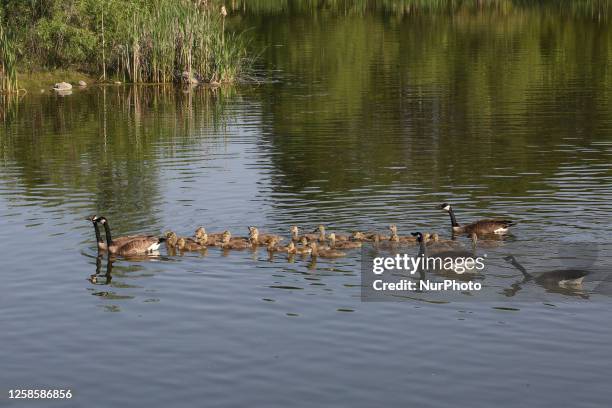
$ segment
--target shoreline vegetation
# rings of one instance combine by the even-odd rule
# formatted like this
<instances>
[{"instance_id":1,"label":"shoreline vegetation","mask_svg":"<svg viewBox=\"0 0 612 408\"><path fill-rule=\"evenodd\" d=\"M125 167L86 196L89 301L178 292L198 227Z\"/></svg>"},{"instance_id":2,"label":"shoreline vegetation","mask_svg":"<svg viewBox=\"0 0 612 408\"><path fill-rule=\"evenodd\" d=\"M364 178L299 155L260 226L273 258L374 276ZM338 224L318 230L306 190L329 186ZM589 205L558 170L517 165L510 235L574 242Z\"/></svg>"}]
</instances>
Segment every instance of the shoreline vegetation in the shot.
<instances>
[{"instance_id":1,"label":"shoreline vegetation","mask_svg":"<svg viewBox=\"0 0 612 408\"><path fill-rule=\"evenodd\" d=\"M204 0L36 0L25 2L21 0L0 0L2 7L0 11L0 93L16 93L22 90L19 81L25 76L35 83L37 74L44 78L50 72L82 73L84 78L95 78L96 82L157 83L181 82L190 84L207 83L214 85L234 82L246 77L254 60L247 53L248 43L245 34L228 30L226 26L227 10L223 4ZM66 79L57 76L48 86Z\"/></svg>"},{"instance_id":2,"label":"shoreline vegetation","mask_svg":"<svg viewBox=\"0 0 612 408\"><path fill-rule=\"evenodd\" d=\"M232 27L241 27L245 15L265 16L319 13L345 15L363 15L377 11L399 19L431 13L440 13L457 17L490 14L505 18L532 7L554 12L605 22L612 11L612 0L335 0L234 0L226 5L220 0L0 0L0 95L17 94L25 89L35 91L63 81L75 84L81 79L87 82L150 84L179 82L184 83L230 83L249 78L255 58L249 51L249 37L246 32L228 28L226 20L231 17Z\"/></svg>"}]
</instances>

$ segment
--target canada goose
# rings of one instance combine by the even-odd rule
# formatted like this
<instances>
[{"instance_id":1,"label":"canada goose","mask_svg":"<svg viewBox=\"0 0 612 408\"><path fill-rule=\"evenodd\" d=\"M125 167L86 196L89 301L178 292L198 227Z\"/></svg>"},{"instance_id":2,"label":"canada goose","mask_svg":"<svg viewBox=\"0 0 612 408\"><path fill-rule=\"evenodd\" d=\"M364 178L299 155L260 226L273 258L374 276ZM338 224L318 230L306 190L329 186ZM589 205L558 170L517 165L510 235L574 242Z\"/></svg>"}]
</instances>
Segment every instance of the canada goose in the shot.
<instances>
[{"instance_id":1,"label":"canada goose","mask_svg":"<svg viewBox=\"0 0 612 408\"><path fill-rule=\"evenodd\" d=\"M181 251L199 251L206 248L206 247L201 245L192 239L182 237L177 240L177 242L176 247Z\"/></svg>"},{"instance_id":2,"label":"canada goose","mask_svg":"<svg viewBox=\"0 0 612 408\"><path fill-rule=\"evenodd\" d=\"M292 225L290 228L291 240L294 242L300 242L299 231L299 229L297 225Z\"/></svg>"},{"instance_id":3,"label":"canada goose","mask_svg":"<svg viewBox=\"0 0 612 408\"><path fill-rule=\"evenodd\" d=\"M223 232L215 233L207 233L204 227L201 226L196 229L195 234L196 241L200 242L202 244L206 243L208 245L214 245L216 241L221 241L223 237Z\"/></svg>"},{"instance_id":4,"label":"canada goose","mask_svg":"<svg viewBox=\"0 0 612 408\"><path fill-rule=\"evenodd\" d=\"M295 250L295 245L292 241L288 246L279 246L278 244L279 240L275 238L273 238L269 240L267 247L268 252L278 252L291 253L291 251Z\"/></svg>"},{"instance_id":5,"label":"canada goose","mask_svg":"<svg viewBox=\"0 0 612 408\"><path fill-rule=\"evenodd\" d=\"M478 235L474 232L473 231L470 235L472 242L474 248L478 247L487 248L496 248L502 245L502 241L492 240L479 241L478 239Z\"/></svg>"},{"instance_id":6,"label":"canada goose","mask_svg":"<svg viewBox=\"0 0 612 408\"><path fill-rule=\"evenodd\" d=\"M335 240L340 242L349 241L352 239L352 234L350 235L338 233L334 233L335 235Z\"/></svg>"},{"instance_id":7,"label":"canada goose","mask_svg":"<svg viewBox=\"0 0 612 408\"><path fill-rule=\"evenodd\" d=\"M330 247L332 249L354 249L362 247L362 243L358 241L348 241L336 242L336 234L334 233L330 233L329 235Z\"/></svg>"},{"instance_id":8,"label":"canada goose","mask_svg":"<svg viewBox=\"0 0 612 408\"><path fill-rule=\"evenodd\" d=\"M461 244L457 241L445 239L441 239L437 233L433 233L431 234L424 234L429 236L425 237L425 241L427 246L435 250L450 250L460 248Z\"/></svg>"},{"instance_id":9,"label":"canada goose","mask_svg":"<svg viewBox=\"0 0 612 408\"><path fill-rule=\"evenodd\" d=\"M384 234L380 234L376 232L372 232L374 233L366 233L365 235L367 240L372 241L374 242L378 240L379 242L388 241L390 240L391 236L386 235Z\"/></svg>"},{"instance_id":10,"label":"canada goose","mask_svg":"<svg viewBox=\"0 0 612 408\"><path fill-rule=\"evenodd\" d=\"M98 216L95 215L88 217L87 216L86 220L91 221L93 225L95 232L97 246L99 250L105 251L107 248L106 242L105 241L102 237L100 233L99 227L97 223L97 217Z\"/></svg>"},{"instance_id":11,"label":"canada goose","mask_svg":"<svg viewBox=\"0 0 612 408\"><path fill-rule=\"evenodd\" d=\"M220 246L225 249L234 249L239 250L244 249L251 248L251 244L248 240L241 238L236 239L232 240L230 232L226 230L223 234L223 238L221 242Z\"/></svg>"},{"instance_id":12,"label":"canada goose","mask_svg":"<svg viewBox=\"0 0 612 408\"><path fill-rule=\"evenodd\" d=\"M104 217L96 217L95 221L103 224L105 231L108 251L113 254L125 256L150 254L157 250L162 242L166 240L165 238L156 236L135 235L133 236L119 237L113 240L108 220Z\"/></svg>"},{"instance_id":13,"label":"canada goose","mask_svg":"<svg viewBox=\"0 0 612 408\"><path fill-rule=\"evenodd\" d=\"M287 246L287 251L288 255L294 255L298 253L298 249L293 241L291 241Z\"/></svg>"},{"instance_id":14,"label":"canada goose","mask_svg":"<svg viewBox=\"0 0 612 408\"><path fill-rule=\"evenodd\" d=\"M319 242L325 242L326 240L326 230L324 225L320 224L314 232L318 231L319 236L317 238Z\"/></svg>"},{"instance_id":15,"label":"canada goose","mask_svg":"<svg viewBox=\"0 0 612 408\"><path fill-rule=\"evenodd\" d=\"M543 286L556 285L563 287L572 286L580 286L585 276L589 274L589 270L577 269L560 269L543 272L537 275L530 274L526 270L516 259L512 254L503 258L510 263L523 274L525 281L533 279L539 284Z\"/></svg>"},{"instance_id":16,"label":"canada goose","mask_svg":"<svg viewBox=\"0 0 612 408\"><path fill-rule=\"evenodd\" d=\"M308 241L306 237L302 237L300 241L302 246L296 247L296 253L301 255L305 255L309 254L313 251L312 250L309 245Z\"/></svg>"},{"instance_id":17,"label":"canada goose","mask_svg":"<svg viewBox=\"0 0 612 408\"><path fill-rule=\"evenodd\" d=\"M346 253L339 251L331 249L319 249L317 242L311 242L309 245L311 249L311 255L313 259L318 257L325 258L338 258L346 256Z\"/></svg>"},{"instance_id":18,"label":"canada goose","mask_svg":"<svg viewBox=\"0 0 612 408\"><path fill-rule=\"evenodd\" d=\"M475 251L475 242L476 241L472 240L472 250L470 251L466 249L459 245L455 246L445 246L435 247L428 249L428 254L441 258L463 258L474 257Z\"/></svg>"},{"instance_id":19,"label":"canada goose","mask_svg":"<svg viewBox=\"0 0 612 408\"><path fill-rule=\"evenodd\" d=\"M359 231L356 231L352 233L352 240L355 241L361 241L359 242L367 241L369 240L364 233Z\"/></svg>"},{"instance_id":20,"label":"canada goose","mask_svg":"<svg viewBox=\"0 0 612 408\"><path fill-rule=\"evenodd\" d=\"M449 213L450 216L453 233L461 234L465 233L470 234L474 232L479 235L492 234L502 234L506 233L509 227L515 225L515 222L510 220L494 219L485 219L473 222L473 223L461 226L456 220L454 211L450 204L444 203L439 208Z\"/></svg>"},{"instance_id":21,"label":"canada goose","mask_svg":"<svg viewBox=\"0 0 612 408\"><path fill-rule=\"evenodd\" d=\"M99 230L98 223L102 217L98 217L96 214L85 219L93 223L96 235L97 245L100 250L107 250L107 244L105 238L102 238ZM132 239L140 236L138 235L133 235L131 236L126 236L115 238L113 241L118 245L119 245Z\"/></svg>"},{"instance_id":22,"label":"canada goose","mask_svg":"<svg viewBox=\"0 0 612 408\"><path fill-rule=\"evenodd\" d=\"M397 227L394 223L389 226L390 233L391 231L391 236L389 237L389 241L396 243L403 244L410 244L418 242L414 236L406 236L400 237L397 232Z\"/></svg>"},{"instance_id":23,"label":"canada goose","mask_svg":"<svg viewBox=\"0 0 612 408\"><path fill-rule=\"evenodd\" d=\"M178 242L179 236L178 238L177 234L172 231L169 231L165 233L166 238L166 243L169 248L176 248Z\"/></svg>"},{"instance_id":24,"label":"canada goose","mask_svg":"<svg viewBox=\"0 0 612 408\"><path fill-rule=\"evenodd\" d=\"M263 234L259 232L258 228L253 226L249 226L249 240L258 244L262 244L267 245L272 239L276 239L280 242L284 239L278 235L270 234Z\"/></svg>"}]
</instances>

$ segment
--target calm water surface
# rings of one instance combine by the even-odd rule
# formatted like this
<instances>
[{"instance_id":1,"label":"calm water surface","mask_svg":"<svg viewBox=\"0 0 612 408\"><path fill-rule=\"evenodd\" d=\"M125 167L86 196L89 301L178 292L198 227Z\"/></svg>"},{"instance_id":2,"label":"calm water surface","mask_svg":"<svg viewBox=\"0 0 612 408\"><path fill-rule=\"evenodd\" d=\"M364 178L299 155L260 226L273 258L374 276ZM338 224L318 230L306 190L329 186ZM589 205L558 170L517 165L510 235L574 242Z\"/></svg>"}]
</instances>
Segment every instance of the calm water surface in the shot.
<instances>
[{"instance_id":1,"label":"calm water surface","mask_svg":"<svg viewBox=\"0 0 612 408\"><path fill-rule=\"evenodd\" d=\"M5 122L0 131L0 237L3 253L0 263L0 405L25 406L5 398L8 388L72 388L72 406L360 406L391 405L491 407L530 401L531 406L607 406L612 396L609 385L612 305L601 274L587 280L580 290L556 290L521 281L519 273L501 259L511 252L533 272L563 267L585 242L598 247L578 262L609 271L612 204L612 35L606 14L519 8L431 13L260 10L237 19L253 29L254 46L265 47L258 68L264 79L256 86L191 91L166 87L92 87L65 97L32 94L3 108ZM425 294L400 302L361 302L359 251L338 261L269 258L265 251L187 253L137 261L97 259L92 228L83 218L94 213L107 215L115 234L173 230L189 236L198 225L245 236L247 224L285 235L292 223L310 229L322 222L335 230L382 230L396 222L403 234L419 229L449 235L449 218L434 207L445 200L455 203L460 221L502 215L521 221L505 242L478 249L488 254L487 270L479 277L486 294Z\"/></svg>"}]
</instances>

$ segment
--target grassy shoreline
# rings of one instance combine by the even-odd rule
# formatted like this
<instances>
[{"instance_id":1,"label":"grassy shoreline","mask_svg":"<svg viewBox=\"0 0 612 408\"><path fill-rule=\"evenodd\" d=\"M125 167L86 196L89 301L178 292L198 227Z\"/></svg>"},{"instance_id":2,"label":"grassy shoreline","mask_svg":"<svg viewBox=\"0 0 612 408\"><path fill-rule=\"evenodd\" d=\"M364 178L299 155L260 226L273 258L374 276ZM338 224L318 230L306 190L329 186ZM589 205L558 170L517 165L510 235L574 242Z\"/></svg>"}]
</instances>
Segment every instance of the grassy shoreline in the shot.
<instances>
[{"instance_id":1,"label":"grassy shoreline","mask_svg":"<svg viewBox=\"0 0 612 408\"><path fill-rule=\"evenodd\" d=\"M44 2L24 2L16 0L6 0L8 5L0 10L0 92L15 93L22 89L46 88L57 82L93 81L135 83L230 83L247 76L253 60L247 52L248 42L244 33L231 32L226 26L227 8L216 3L196 0L152 0L144 2L139 0L50 0Z\"/></svg>"}]
</instances>

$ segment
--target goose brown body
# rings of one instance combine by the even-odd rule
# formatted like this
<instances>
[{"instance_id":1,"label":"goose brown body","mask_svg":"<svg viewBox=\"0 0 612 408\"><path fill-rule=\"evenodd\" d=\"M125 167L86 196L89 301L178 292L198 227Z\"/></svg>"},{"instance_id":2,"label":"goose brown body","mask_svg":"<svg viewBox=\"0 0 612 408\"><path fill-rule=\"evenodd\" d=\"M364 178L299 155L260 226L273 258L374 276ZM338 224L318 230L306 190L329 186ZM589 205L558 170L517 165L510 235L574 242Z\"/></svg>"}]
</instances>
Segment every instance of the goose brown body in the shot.
<instances>
[{"instance_id":1,"label":"goose brown body","mask_svg":"<svg viewBox=\"0 0 612 408\"><path fill-rule=\"evenodd\" d=\"M113 254L125 256L146 255L153 253L158 249L160 245L166 239L151 235L137 235L120 237L113 239L108 221L105 217L96 217L91 220L97 223L102 223L105 230L107 250Z\"/></svg>"},{"instance_id":2,"label":"goose brown body","mask_svg":"<svg viewBox=\"0 0 612 408\"><path fill-rule=\"evenodd\" d=\"M477 221L464 225L460 225L457 221L452 207L448 203L441 204L439 208L449 213L453 233L458 234L469 234L476 233L477 235L498 234L504 234L512 226L516 224L514 221L506 219L485 219Z\"/></svg>"}]
</instances>

